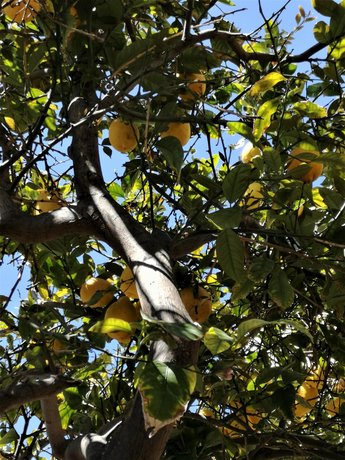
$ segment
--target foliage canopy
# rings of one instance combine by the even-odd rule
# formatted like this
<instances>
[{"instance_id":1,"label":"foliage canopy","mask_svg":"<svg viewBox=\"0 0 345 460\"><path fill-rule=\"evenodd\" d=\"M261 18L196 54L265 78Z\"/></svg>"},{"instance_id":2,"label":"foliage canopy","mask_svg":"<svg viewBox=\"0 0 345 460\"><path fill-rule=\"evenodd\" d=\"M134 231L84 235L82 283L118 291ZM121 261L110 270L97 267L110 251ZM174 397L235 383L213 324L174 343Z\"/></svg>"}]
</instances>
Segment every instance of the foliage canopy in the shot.
<instances>
[{"instance_id":1,"label":"foliage canopy","mask_svg":"<svg viewBox=\"0 0 345 460\"><path fill-rule=\"evenodd\" d=\"M237 24L242 2L202 0L172 1L115 0L31 1L20 2L32 13L11 18L4 12L10 1L3 1L0 18L0 147L0 239L2 280L9 260L18 268L18 279L8 296L0 290L0 453L3 458L45 458L49 451L60 459L111 458L118 452L121 459L196 459L345 458L345 405L341 406L345 384L345 262L345 114L344 91L345 55L345 1L312 0L309 13L293 1L275 2L268 15L256 1L262 25L248 35ZM80 290L86 279L96 277L111 280L112 303L121 297L121 274L127 265L134 271L142 318L131 324L121 318L104 320L104 309L81 303ZM178 293L191 286L196 294L202 286L212 296L212 314L202 326L191 322ZM113 148L108 135L109 124L119 117L137 138L119 152ZM170 123L191 125L191 140L183 146L177 137L163 135ZM293 53L295 40L311 22L314 35L300 54ZM26 266L30 271L27 294L17 302L15 293ZM257 154L244 164L239 158L239 150L250 141ZM295 27L285 31L284 10L295 5ZM114 329L133 336L126 346L109 337ZM71 441L81 435L89 441L85 451ZM314 166L323 174L315 181L305 179ZM303 151L303 163L296 165L295 149ZM99 292L91 298L94 305L105 293ZM87 435L98 432L98 439Z\"/></svg>"}]
</instances>

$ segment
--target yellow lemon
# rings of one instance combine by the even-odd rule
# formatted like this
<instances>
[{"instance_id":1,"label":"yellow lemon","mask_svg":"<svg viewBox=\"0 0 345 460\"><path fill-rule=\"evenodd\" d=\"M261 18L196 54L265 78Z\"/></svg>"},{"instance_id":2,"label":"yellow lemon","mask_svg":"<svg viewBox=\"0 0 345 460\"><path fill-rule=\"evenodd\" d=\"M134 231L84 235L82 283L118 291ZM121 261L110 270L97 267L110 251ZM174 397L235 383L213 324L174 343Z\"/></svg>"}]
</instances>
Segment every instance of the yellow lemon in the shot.
<instances>
[{"instance_id":1,"label":"yellow lemon","mask_svg":"<svg viewBox=\"0 0 345 460\"><path fill-rule=\"evenodd\" d=\"M325 409L328 413L329 415L334 416L338 414L339 414L341 406L345 401L345 400L339 397L334 397L326 404Z\"/></svg>"},{"instance_id":2,"label":"yellow lemon","mask_svg":"<svg viewBox=\"0 0 345 460\"><path fill-rule=\"evenodd\" d=\"M240 433L247 431L246 424L246 423L243 417L241 415L240 420L232 420L227 426L220 429L224 434L225 436L235 438L240 437L240 436L245 433ZM233 429L235 428L239 430L239 431Z\"/></svg>"},{"instance_id":3,"label":"yellow lemon","mask_svg":"<svg viewBox=\"0 0 345 460\"><path fill-rule=\"evenodd\" d=\"M109 129L109 140L111 145L117 150L122 153L129 152L133 150L137 146L139 138L139 131L138 127L134 125L123 121L118 118L111 122Z\"/></svg>"},{"instance_id":4,"label":"yellow lemon","mask_svg":"<svg viewBox=\"0 0 345 460\"><path fill-rule=\"evenodd\" d=\"M204 95L206 91L206 82L205 84L206 79L204 74L200 73L194 73L183 76L184 79L188 81L185 92L181 93L180 96L184 101L193 101L200 97Z\"/></svg>"},{"instance_id":5,"label":"yellow lemon","mask_svg":"<svg viewBox=\"0 0 345 460\"><path fill-rule=\"evenodd\" d=\"M302 398L308 403L306 406L302 405L299 401L296 400L294 410L295 416L299 418L305 416L310 413L313 408L317 402L318 398L318 389L317 384L313 383L309 384L306 380L297 390L297 395Z\"/></svg>"},{"instance_id":6,"label":"yellow lemon","mask_svg":"<svg viewBox=\"0 0 345 460\"><path fill-rule=\"evenodd\" d=\"M291 171L296 168L303 165L308 165L310 168L310 170L298 178L302 181L306 183L310 183L320 177L323 171L323 167L322 163L318 163L313 161L312 160L320 155L320 152L316 151L312 151L306 150L299 148L295 148L291 153L292 160L288 163L287 170Z\"/></svg>"},{"instance_id":7,"label":"yellow lemon","mask_svg":"<svg viewBox=\"0 0 345 460\"><path fill-rule=\"evenodd\" d=\"M170 122L168 126L167 130L162 132L161 134L161 138L167 137L170 136L176 137L180 142L182 146L186 145L188 142L191 136L191 127L189 123L174 122Z\"/></svg>"},{"instance_id":8,"label":"yellow lemon","mask_svg":"<svg viewBox=\"0 0 345 460\"><path fill-rule=\"evenodd\" d=\"M241 159L243 163L251 163L254 158L262 155L262 151L258 147L254 147L252 143L251 142L247 142L244 146L241 153Z\"/></svg>"},{"instance_id":9,"label":"yellow lemon","mask_svg":"<svg viewBox=\"0 0 345 460\"><path fill-rule=\"evenodd\" d=\"M129 266L126 266L121 275L120 280L121 283L120 286L121 291L128 297L135 299L139 298L138 292L137 291L133 273Z\"/></svg>"},{"instance_id":10,"label":"yellow lemon","mask_svg":"<svg viewBox=\"0 0 345 460\"><path fill-rule=\"evenodd\" d=\"M92 277L85 281L85 282L81 287L80 291L80 295L81 299L84 304L89 304L90 301L95 294L104 292L104 294L93 303L89 305L94 308L103 307L107 305L112 300L113 296L113 292L109 291L112 285L109 281L101 278Z\"/></svg>"},{"instance_id":11,"label":"yellow lemon","mask_svg":"<svg viewBox=\"0 0 345 460\"><path fill-rule=\"evenodd\" d=\"M199 286L195 292L193 287L188 287L181 290L180 294L182 301L192 320L201 323L205 322L209 317L212 311L212 302L211 298L210 293L203 288L204 287Z\"/></svg>"},{"instance_id":12,"label":"yellow lemon","mask_svg":"<svg viewBox=\"0 0 345 460\"><path fill-rule=\"evenodd\" d=\"M119 319L131 323L140 320L140 314L137 308L133 304L128 297L124 296L117 301L113 303L107 308L104 319ZM127 344L130 339L132 334L130 332L122 331L113 331L107 333L109 337L114 338L121 344ZM133 333L134 331L133 327L132 329Z\"/></svg>"}]
</instances>

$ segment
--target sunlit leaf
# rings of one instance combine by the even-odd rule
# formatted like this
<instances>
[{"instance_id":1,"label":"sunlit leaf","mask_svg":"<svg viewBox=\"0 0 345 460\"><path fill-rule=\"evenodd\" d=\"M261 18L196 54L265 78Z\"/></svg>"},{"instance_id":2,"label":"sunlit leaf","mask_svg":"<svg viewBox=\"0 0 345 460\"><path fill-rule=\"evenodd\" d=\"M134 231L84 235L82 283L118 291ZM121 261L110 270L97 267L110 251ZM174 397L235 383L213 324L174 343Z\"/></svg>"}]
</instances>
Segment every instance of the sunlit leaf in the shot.
<instances>
[{"instance_id":1,"label":"sunlit leaf","mask_svg":"<svg viewBox=\"0 0 345 460\"><path fill-rule=\"evenodd\" d=\"M317 104L310 101L306 101L302 102L298 102L293 105L293 108L303 116L307 116L314 119L326 117L327 115L327 110L323 107L322 107Z\"/></svg>"},{"instance_id":2,"label":"sunlit leaf","mask_svg":"<svg viewBox=\"0 0 345 460\"><path fill-rule=\"evenodd\" d=\"M221 330L215 327L210 327L205 334L203 341L205 346L209 349L212 354L218 354L223 352L230 348L233 341L230 336Z\"/></svg>"},{"instance_id":3,"label":"sunlit leaf","mask_svg":"<svg viewBox=\"0 0 345 460\"><path fill-rule=\"evenodd\" d=\"M159 323L166 331L175 336L183 338L187 340L198 340L202 338L204 334L200 327L200 326L192 324L184 323L171 323L158 321L158 325Z\"/></svg>"},{"instance_id":4,"label":"sunlit leaf","mask_svg":"<svg viewBox=\"0 0 345 460\"><path fill-rule=\"evenodd\" d=\"M247 320L240 323L237 330L237 340L240 341L247 333L251 332L256 329L260 328L270 323L264 320L260 319L249 319L251 320Z\"/></svg>"},{"instance_id":5,"label":"sunlit leaf","mask_svg":"<svg viewBox=\"0 0 345 460\"><path fill-rule=\"evenodd\" d=\"M4 446L13 442L17 440L18 439L18 435L15 429L10 429L5 435L0 438L0 446Z\"/></svg>"},{"instance_id":6,"label":"sunlit leaf","mask_svg":"<svg viewBox=\"0 0 345 460\"><path fill-rule=\"evenodd\" d=\"M119 331L132 332L131 324L126 321L119 319L112 318L108 318L108 319L101 321L99 321L90 328L89 331L92 332L101 333L105 333L115 331Z\"/></svg>"},{"instance_id":7,"label":"sunlit leaf","mask_svg":"<svg viewBox=\"0 0 345 460\"><path fill-rule=\"evenodd\" d=\"M277 84L280 82L285 81L286 79L281 73L277 72L272 72L261 78L261 79L254 83L249 93L251 96L255 96L259 94L263 95L266 92L271 89Z\"/></svg>"},{"instance_id":8,"label":"sunlit leaf","mask_svg":"<svg viewBox=\"0 0 345 460\"><path fill-rule=\"evenodd\" d=\"M172 364L152 361L146 364L137 374L136 383L140 391L143 398L145 410L154 418L163 421L169 419L173 419L183 414L187 402L196 384L196 372L191 369L184 369Z\"/></svg>"},{"instance_id":9,"label":"sunlit leaf","mask_svg":"<svg viewBox=\"0 0 345 460\"><path fill-rule=\"evenodd\" d=\"M255 142L255 138L254 137L251 129L249 125L245 123L241 122L229 122L228 124L229 132L232 133L236 133L241 135L253 143Z\"/></svg>"},{"instance_id":10,"label":"sunlit leaf","mask_svg":"<svg viewBox=\"0 0 345 460\"><path fill-rule=\"evenodd\" d=\"M322 43L328 43L330 40L330 34L329 25L328 25L323 21L319 21L319 22L315 24L313 31L315 39L319 42Z\"/></svg>"},{"instance_id":11,"label":"sunlit leaf","mask_svg":"<svg viewBox=\"0 0 345 460\"><path fill-rule=\"evenodd\" d=\"M268 129L271 123L271 118L277 110L280 103L280 98L274 98L263 103L259 108L257 112L257 117L254 122L253 133L255 140L259 140L264 132Z\"/></svg>"},{"instance_id":12,"label":"sunlit leaf","mask_svg":"<svg viewBox=\"0 0 345 460\"><path fill-rule=\"evenodd\" d=\"M333 16L339 8L339 4L332 0L312 0L311 2L314 9L321 14L325 16Z\"/></svg>"}]
</instances>

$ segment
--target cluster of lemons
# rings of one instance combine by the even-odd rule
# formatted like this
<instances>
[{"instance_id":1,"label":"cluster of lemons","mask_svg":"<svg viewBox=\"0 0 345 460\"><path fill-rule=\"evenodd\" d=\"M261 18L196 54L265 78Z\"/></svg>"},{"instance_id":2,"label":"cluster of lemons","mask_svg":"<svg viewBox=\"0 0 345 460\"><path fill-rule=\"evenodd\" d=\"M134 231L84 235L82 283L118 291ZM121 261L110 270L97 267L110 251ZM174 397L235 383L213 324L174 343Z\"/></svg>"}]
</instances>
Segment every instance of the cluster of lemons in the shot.
<instances>
[{"instance_id":1,"label":"cluster of lemons","mask_svg":"<svg viewBox=\"0 0 345 460\"><path fill-rule=\"evenodd\" d=\"M293 410L296 420L303 421L313 409L319 400L319 393L324 386L325 382L325 378L322 366L318 366L315 370L311 371L304 381L298 388L296 394L297 395ZM255 430L257 424L264 418L269 415L261 410L245 404L238 400L234 400L229 403L230 410L236 417L225 425L219 427L220 431L226 436L233 438L239 437L250 428ZM325 411L329 416L333 417L339 414L341 410L341 406L345 403L345 380L340 378L333 387L332 396L323 407ZM215 410L209 407L200 409L199 414L204 417L215 419L219 418Z\"/></svg>"},{"instance_id":2,"label":"cluster of lemons","mask_svg":"<svg viewBox=\"0 0 345 460\"><path fill-rule=\"evenodd\" d=\"M109 140L111 145L117 150L122 153L130 152L135 149L138 144L140 136L139 128L135 124L125 121L118 117L109 124ZM181 99L187 102L191 102L203 96L206 91L206 79L204 73L193 73L186 75L182 75L181 78L188 82L183 93L180 94ZM160 133L161 138L172 136L178 139L182 146L187 144L191 136L191 127L189 123L175 122L170 122L168 125L166 130Z\"/></svg>"},{"instance_id":3,"label":"cluster of lemons","mask_svg":"<svg viewBox=\"0 0 345 460\"><path fill-rule=\"evenodd\" d=\"M296 147L291 151L289 161L287 165L287 171L291 173L293 171L298 179L305 183L311 183L320 177L323 171L323 164L315 161L320 154L320 151ZM262 199L264 198L262 184L258 182L252 182L248 187L244 195L247 210L254 210L259 208L262 204ZM247 142L244 146L241 153L241 159L243 163L251 164L255 158L262 156L263 152L259 147L255 146L250 142ZM305 172L306 166L308 166L308 170ZM297 167L301 172L299 175Z\"/></svg>"},{"instance_id":4,"label":"cluster of lemons","mask_svg":"<svg viewBox=\"0 0 345 460\"><path fill-rule=\"evenodd\" d=\"M294 412L296 417L302 419L304 418L312 411L319 399L319 392L324 387L325 379L323 368L319 365L316 370L311 372L303 383L299 387L297 391L297 396L298 398L295 403ZM335 416L340 412L341 406L345 401L341 396L333 396L326 404L324 407L325 411L331 416ZM334 394L340 394L344 392L345 388L345 380L340 379L335 385L333 391Z\"/></svg>"},{"instance_id":5,"label":"cluster of lemons","mask_svg":"<svg viewBox=\"0 0 345 460\"><path fill-rule=\"evenodd\" d=\"M124 295L111 304L113 297L113 285L111 281L101 278L92 277L85 281L80 290L80 298L83 303L93 308L100 308L107 307L104 318L105 320L112 319L118 319L123 320L129 323L134 323L140 320L140 303L135 301L139 298L133 274L130 268L126 266L121 275L120 280L120 289ZM181 299L193 321L201 323L206 322L212 311L212 302L210 293L200 286L196 288L190 287L185 288L180 291ZM112 331L107 333L110 337L115 339L120 343L124 345L128 343L132 335L130 332L122 331ZM131 332L134 333L134 328Z\"/></svg>"}]
</instances>

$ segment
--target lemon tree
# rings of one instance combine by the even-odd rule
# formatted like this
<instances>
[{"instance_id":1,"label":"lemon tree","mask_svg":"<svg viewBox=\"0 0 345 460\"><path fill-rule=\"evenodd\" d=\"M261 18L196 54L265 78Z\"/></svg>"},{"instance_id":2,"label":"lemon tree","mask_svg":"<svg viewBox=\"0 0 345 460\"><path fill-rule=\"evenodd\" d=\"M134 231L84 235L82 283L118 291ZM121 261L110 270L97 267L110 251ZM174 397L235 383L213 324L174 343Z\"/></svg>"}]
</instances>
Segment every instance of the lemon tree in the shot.
<instances>
[{"instance_id":1,"label":"lemon tree","mask_svg":"<svg viewBox=\"0 0 345 460\"><path fill-rule=\"evenodd\" d=\"M69 460L111 459L140 460L321 458L338 460L345 457L344 237L345 179L345 5L344 0L308 0L281 2L222 0L167 1L111 0L6 0L0 4L0 457Z\"/></svg>"}]
</instances>

